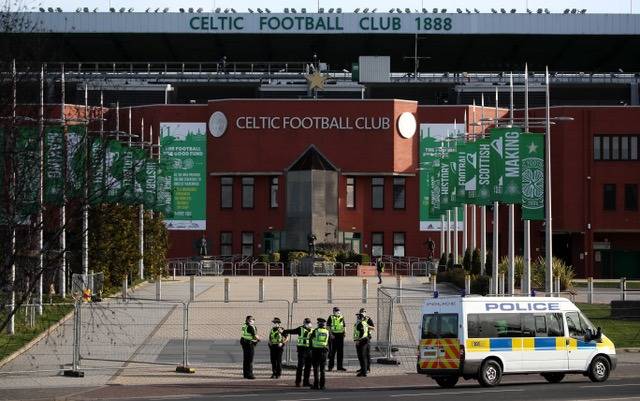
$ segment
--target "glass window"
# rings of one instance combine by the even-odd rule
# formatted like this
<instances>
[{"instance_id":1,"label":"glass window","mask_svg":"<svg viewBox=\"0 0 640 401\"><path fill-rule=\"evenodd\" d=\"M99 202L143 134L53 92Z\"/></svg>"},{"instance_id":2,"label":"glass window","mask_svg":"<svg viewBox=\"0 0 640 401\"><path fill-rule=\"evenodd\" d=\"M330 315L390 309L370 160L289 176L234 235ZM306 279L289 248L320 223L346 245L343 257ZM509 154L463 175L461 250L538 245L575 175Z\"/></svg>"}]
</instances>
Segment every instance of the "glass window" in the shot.
<instances>
[{"instance_id":1,"label":"glass window","mask_svg":"<svg viewBox=\"0 0 640 401\"><path fill-rule=\"evenodd\" d=\"M576 338L583 338L586 334L586 327L582 327L578 312L567 312L566 317L567 325L569 333L569 336Z\"/></svg>"},{"instance_id":2,"label":"glass window","mask_svg":"<svg viewBox=\"0 0 640 401\"><path fill-rule=\"evenodd\" d=\"M221 248L220 253L223 256L228 256L232 255L233 250L232 249L232 233L230 232L221 232L220 237L220 244Z\"/></svg>"},{"instance_id":3,"label":"glass window","mask_svg":"<svg viewBox=\"0 0 640 401\"><path fill-rule=\"evenodd\" d=\"M242 177L242 208L249 208L249 209L254 207L254 177Z\"/></svg>"},{"instance_id":4,"label":"glass window","mask_svg":"<svg viewBox=\"0 0 640 401\"><path fill-rule=\"evenodd\" d=\"M384 209L384 178L380 177L373 177L372 180L372 209Z\"/></svg>"},{"instance_id":5,"label":"glass window","mask_svg":"<svg viewBox=\"0 0 640 401\"><path fill-rule=\"evenodd\" d=\"M547 330L546 319L544 315L540 315L542 316L534 316L535 334L536 337L546 337L547 335Z\"/></svg>"},{"instance_id":6,"label":"glass window","mask_svg":"<svg viewBox=\"0 0 640 401\"><path fill-rule=\"evenodd\" d=\"M422 339L453 338L458 338L458 314L429 314L427 315L423 315L422 330Z\"/></svg>"},{"instance_id":7,"label":"glass window","mask_svg":"<svg viewBox=\"0 0 640 401\"><path fill-rule=\"evenodd\" d=\"M562 317L562 315L558 313L553 313L555 314L550 314L546 315L547 333L548 337L564 337L564 327Z\"/></svg>"},{"instance_id":8,"label":"glass window","mask_svg":"<svg viewBox=\"0 0 640 401\"><path fill-rule=\"evenodd\" d=\"M613 160L619 160L619 139L621 139L617 136L613 136L611 139L611 149L612 153L611 158Z\"/></svg>"},{"instance_id":9,"label":"glass window","mask_svg":"<svg viewBox=\"0 0 640 401\"><path fill-rule=\"evenodd\" d=\"M594 136L593 141L594 156L594 160L601 160L601 137L599 136Z\"/></svg>"},{"instance_id":10,"label":"glass window","mask_svg":"<svg viewBox=\"0 0 640 401\"><path fill-rule=\"evenodd\" d=\"M377 257L382 256L384 251L384 234L380 232L374 232L376 233L372 233L372 245L371 250L372 256Z\"/></svg>"},{"instance_id":11,"label":"glass window","mask_svg":"<svg viewBox=\"0 0 640 401\"><path fill-rule=\"evenodd\" d=\"M254 233L252 232L243 232L242 235L242 256L253 256L253 251Z\"/></svg>"},{"instance_id":12,"label":"glass window","mask_svg":"<svg viewBox=\"0 0 640 401\"><path fill-rule=\"evenodd\" d=\"M221 177L221 208L233 208L233 177Z\"/></svg>"},{"instance_id":13,"label":"glass window","mask_svg":"<svg viewBox=\"0 0 640 401\"><path fill-rule=\"evenodd\" d=\"M499 314L477 314L475 318L471 313L469 316L477 320L478 323L473 338L488 338L511 337L522 337L521 323L520 320L521 319L520 314L504 313ZM468 337L472 337L471 332Z\"/></svg>"},{"instance_id":14,"label":"glass window","mask_svg":"<svg viewBox=\"0 0 640 401\"><path fill-rule=\"evenodd\" d=\"M625 184L625 211L638 211L638 184Z\"/></svg>"},{"instance_id":15,"label":"glass window","mask_svg":"<svg viewBox=\"0 0 640 401\"><path fill-rule=\"evenodd\" d=\"M630 159L633 160L638 160L638 138L639 137L635 136L630 138Z\"/></svg>"},{"instance_id":16,"label":"glass window","mask_svg":"<svg viewBox=\"0 0 640 401\"><path fill-rule=\"evenodd\" d=\"M522 314L521 317L522 337L536 337L536 317L532 314ZM544 322L544 316L540 316L542 319ZM546 326L545 328L545 335L546 333Z\"/></svg>"},{"instance_id":17,"label":"glass window","mask_svg":"<svg viewBox=\"0 0 640 401\"><path fill-rule=\"evenodd\" d=\"M479 333L480 331L478 318L478 314L471 314L467 315L467 323L468 337L471 338L479 338Z\"/></svg>"},{"instance_id":18,"label":"glass window","mask_svg":"<svg viewBox=\"0 0 640 401\"><path fill-rule=\"evenodd\" d=\"M604 184L603 191L603 206L604 210L612 211L616 209L616 184Z\"/></svg>"},{"instance_id":19,"label":"glass window","mask_svg":"<svg viewBox=\"0 0 640 401\"><path fill-rule=\"evenodd\" d=\"M355 208L355 195L356 197L355 188L355 178L353 177L347 177L346 180L346 207L349 208Z\"/></svg>"},{"instance_id":20,"label":"glass window","mask_svg":"<svg viewBox=\"0 0 640 401\"><path fill-rule=\"evenodd\" d=\"M629 139L631 139L627 136L624 136L620 138L621 142L620 147L621 152L620 159L623 160L628 160L629 158Z\"/></svg>"},{"instance_id":21,"label":"glass window","mask_svg":"<svg viewBox=\"0 0 640 401\"><path fill-rule=\"evenodd\" d=\"M602 159L605 160L609 160L610 158L610 137L606 136L602 136Z\"/></svg>"},{"instance_id":22,"label":"glass window","mask_svg":"<svg viewBox=\"0 0 640 401\"><path fill-rule=\"evenodd\" d=\"M279 184L278 177L272 177L270 183L270 208L277 208L278 206L278 194Z\"/></svg>"},{"instance_id":23,"label":"glass window","mask_svg":"<svg viewBox=\"0 0 640 401\"><path fill-rule=\"evenodd\" d=\"M403 232L395 232L393 235L393 243L394 241L393 247L394 251L393 255L397 257L404 257L405 255L405 233Z\"/></svg>"},{"instance_id":24,"label":"glass window","mask_svg":"<svg viewBox=\"0 0 640 401\"><path fill-rule=\"evenodd\" d=\"M405 177L395 177L393 180L393 205L394 209L405 209L405 195L406 191L405 186Z\"/></svg>"}]
</instances>

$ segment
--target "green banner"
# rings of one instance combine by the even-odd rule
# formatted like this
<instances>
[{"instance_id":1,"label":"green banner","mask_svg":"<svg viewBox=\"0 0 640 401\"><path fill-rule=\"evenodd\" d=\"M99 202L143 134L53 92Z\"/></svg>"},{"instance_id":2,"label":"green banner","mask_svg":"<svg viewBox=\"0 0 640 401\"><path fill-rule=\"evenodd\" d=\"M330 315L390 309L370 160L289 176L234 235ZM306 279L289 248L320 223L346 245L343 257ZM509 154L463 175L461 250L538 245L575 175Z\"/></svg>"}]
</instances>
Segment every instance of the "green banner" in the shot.
<instances>
[{"instance_id":1,"label":"green banner","mask_svg":"<svg viewBox=\"0 0 640 401\"><path fill-rule=\"evenodd\" d=\"M34 127L19 127L15 151L16 156L15 161L15 191L17 211L17 217L24 218L37 212L38 208L39 174L40 174L38 165L39 153L39 130Z\"/></svg>"},{"instance_id":2,"label":"green banner","mask_svg":"<svg viewBox=\"0 0 640 401\"><path fill-rule=\"evenodd\" d=\"M64 179L64 155L63 151L64 145L64 136L62 126L54 126L50 127L45 127L44 148L44 199L45 203L53 205L62 205L63 201Z\"/></svg>"},{"instance_id":3,"label":"green banner","mask_svg":"<svg viewBox=\"0 0 640 401\"><path fill-rule=\"evenodd\" d=\"M67 198L75 198L83 196L84 175L85 162L84 149L84 143L86 132L86 126L75 125L68 127L67 131L66 156L67 167L66 174L66 183L65 194Z\"/></svg>"},{"instance_id":4,"label":"green banner","mask_svg":"<svg viewBox=\"0 0 640 401\"><path fill-rule=\"evenodd\" d=\"M457 147L456 155L457 171L457 188L456 199L460 205L467 203L466 188L465 190L467 178L466 171L466 163L467 145L464 143L459 143Z\"/></svg>"},{"instance_id":5,"label":"green banner","mask_svg":"<svg viewBox=\"0 0 640 401\"><path fill-rule=\"evenodd\" d=\"M477 205L489 205L492 203L491 192L491 165L490 160L491 146L491 142L489 138L476 141L478 147L477 158L477 179L476 202Z\"/></svg>"},{"instance_id":6,"label":"green banner","mask_svg":"<svg viewBox=\"0 0 640 401\"><path fill-rule=\"evenodd\" d=\"M452 152L447 156L446 160L449 165L449 178L448 183L449 203L449 207L452 208L459 206L460 204L457 197L458 187L458 159L457 152Z\"/></svg>"},{"instance_id":7,"label":"green banner","mask_svg":"<svg viewBox=\"0 0 640 401\"><path fill-rule=\"evenodd\" d=\"M504 185L505 166L504 159L504 136L508 129L500 128L495 128L490 130L490 141L491 145L490 160L491 201L498 201L502 202Z\"/></svg>"},{"instance_id":8,"label":"green banner","mask_svg":"<svg viewBox=\"0 0 640 401\"><path fill-rule=\"evenodd\" d=\"M105 154L106 148L103 141L97 137L92 139L90 147L90 161L89 170L90 184L88 194L89 203L93 205L104 202L105 198Z\"/></svg>"},{"instance_id":9,"label":"green banner","mask_svg":"<svg viewBox=\"0 0 640 401\"><path fill-rule=\"evenodd\" d=\"M435 159L431 168L430 181L431 193L430 214L430 218L434 220L439 218L442 214L441 203L441 180L440 167L441 163L439 159ZM435 227L435 224L430 224Z\"/></svg>"},{"instance_id":10,"label":"green banner","mask_svg":"<svg viewBox=\"0 0 640 401\"><path fill-rule=\"evenodd\" d=\"M450 166L448 162L447 158L443 158L440 164L440 209L441 213L451 208L450 202L449 181Z\"/></svg>"},{"instance_id":11,"label":"green banner","mask_svg":"<svg viewBox=\"0 0 640 401\"><path fill-rule=\"evenodd\" d=\"M144 194L144 203L145 207L152 210L156 210L157 207L156 202L157 189L158 167L158 163L154 160L148 159L145 164L145 171Z\"/></svg>"},{"instance_id":12,"label":"green banner","mask_svg":"<svg viewBox=\"0 0 640 401\"><path fill-rule=\"evenodd\" d=\"M478 146L477 142L468 142L465 147L465 184L464 186L467 203L472 204L476 204L477 182L477 168Z\"/></svg>"},{"instance_id":13,"label":"green banner","mask_svg":"<svg viewBox=\"0 0 640 401\"><path fill-rule=\"evenodd\" d=\"M437 216L433 216L430 211L430 206L432 194L432 188L431 184L434 171L433 167L438 155L438 149L440 145L440 142L434 138L426 136L421 136L419 144L420 150L420 158L419 162L420 168L420 210L419 210L421 222L432 220Z\"/></svg>"},{"instance_id":14,"label":"green banner","mask_svg":"<svg viewBox=\"0 0 640 401\"><path fill-rule=\"evenodd\" d=\"M169 230L206 230L206 123L160 123L161 149L161 160L168 158L172 161L172 213L168 215L165 221Z\"/></svg>"},{"instance_id":15,"label":"green banner","mask_svg":"<svg viewBox=\"0 0 640 401\"><path fill-rule=\"evenodd\" d=\"M124 166L123 157L123 148L119 141L112 140L107 143L105 153L105 193L106 191L105 201L109 203L117 203L122 201L123 185Z\"/></svg>"},{"instance_id":16,"label":"green banner","mask_svg":"<svg viewBox=\"0 0 640 401\"><path fill-rule=\"evenodd\" d=\"M503 150L505 170L504 168L504 175L502 201L508 204L521 204L522 200L521 158L520 145L520 140L522 132L520 128L515 127L507 130L504 134Z\"/></svg>"},{"instance_id":17,"label":"green banner","mask_svg":"<svg viewBox=\"0 0 640 401\"><path fill-rule=\"evenodd\" d=\"M122 146L121 154L122 160L122 169L123 167L122 178L121 199L123 203L132 204L135 202L134 191L135 180L134 179L134 153L133 149L127 146Z\"/></svg>"},{"instance_id":18,"label":"green banner","mask_svg":"<svg viewBox=\"0 0 640 401\"><path fill-rule=\"evenodd\" d=\"M140 148L132 148L133 154L133 172L134 176L133 189L133 198L135 203L138 204L144 203L144 194L146 182L146 154L144 150Z\"/></svg>"},{"instance_id":19,"label":"green banner","mask_svg":"<svg viewBox=\"0 0 640 401\"><path fill-rule=\"evenodd\" d=\"M526 220L544 220L545 216L544 203L544 190L545 186L544 169L544 134L534 134L526 133L521 136L520 145L520 152L522 156L521 170L522 202L522 218Z\"/></svg>"},{"instance_id":20,"label":"green banner","mask_svg":"<svg viewBox=\"0 0 640 401\"><path fill-rule=\"evenodd\" d=\"M173 214L172 203L173 194L172 187L172 161L164 159L158 165L156 201L156 206L155 211L162 212L165 216L169 216Z\"/></svg>"}]
</instances>

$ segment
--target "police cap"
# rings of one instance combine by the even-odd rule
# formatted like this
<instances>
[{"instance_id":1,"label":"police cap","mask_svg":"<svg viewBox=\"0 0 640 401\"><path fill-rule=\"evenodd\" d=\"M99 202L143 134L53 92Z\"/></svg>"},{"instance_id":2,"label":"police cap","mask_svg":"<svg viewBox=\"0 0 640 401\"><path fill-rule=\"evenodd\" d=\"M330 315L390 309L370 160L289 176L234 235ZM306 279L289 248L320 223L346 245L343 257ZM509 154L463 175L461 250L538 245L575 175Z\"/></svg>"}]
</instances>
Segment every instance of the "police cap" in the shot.
<instances>
[{"instance_id":1,"label":"police cap","mask_svg":"<svg viewBox=\"0 0 640 401\"><path fill-rule=\"evenodd\" d=\"M359 311L360 314L366 315L367 312L365 308L361 308Z\"/></svg>"},{"instance_id":2,"label":"police cap","mask_svg":"<svg viewBox=\"0 0 640 401\"><path fill-rule=\"evenodd\" d=\"M245 317L247 318L245 319L247 322L253 319L253 316L249 315Z\"/></svg>"},{"instance_id":3,"label":"police cap","mask_svg":"<svg viewBox=\"0 0 640 401\"><path fill-rule=\"evenodd\" d=\"M311 323L311 319L309 318L305 318L303 321L304 324Z\"/></svg>"},{"instance_id":4,"label":"police cap","mask_svg":"<svg viewBox=\"0 0 640 401\"><path fill-rule=\"evenodd\" d=\"M276 317L274 317L274 320L273 318L272 323L281 323L281 322L280 318Z\"/></svg>"},{"instance_id":5,"label":"police cap","mask_svg":"<svg viewBox=\"0 0 640 401\"><path fill-rule=\"evenodd\" d=\"M326 323L326 319L322 318L317 318L317 322L320 323Z\"/></svg>"},{"instance_id":6,"label":"police cap","mask_svg":"<svg viewBox=\"0 0 640 401\"><path fill-rule=\"evenodd\" d=\"M338 307L333 307L333 312L339 312L340 310L340 308Z\"/></svg>"}]
</instances>

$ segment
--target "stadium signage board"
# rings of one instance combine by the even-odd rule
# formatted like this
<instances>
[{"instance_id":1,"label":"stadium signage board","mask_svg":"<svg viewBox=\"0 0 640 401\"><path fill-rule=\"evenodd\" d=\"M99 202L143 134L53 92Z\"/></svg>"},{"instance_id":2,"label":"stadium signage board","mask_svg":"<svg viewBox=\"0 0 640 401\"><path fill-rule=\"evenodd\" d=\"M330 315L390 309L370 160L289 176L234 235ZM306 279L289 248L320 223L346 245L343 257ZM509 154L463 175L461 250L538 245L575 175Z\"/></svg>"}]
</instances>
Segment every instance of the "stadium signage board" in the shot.
<instances>
[{"instance_id":1,"label":"stadium signage board","mask_svg":"<svg viewBox=\"0 0 640 401\"><path fill-rule=\"evenodd\" d=\"M235 119L235 127L241 130L278 130L282 129L287 130L291 129L298 130L365 130L369 131L380 130L389 130L391 127L391 121L389 117L365 117L363 116L352 118L348 116L307 116L303 117L293 116L240 116Z\"/></svg>"}]
</instances>

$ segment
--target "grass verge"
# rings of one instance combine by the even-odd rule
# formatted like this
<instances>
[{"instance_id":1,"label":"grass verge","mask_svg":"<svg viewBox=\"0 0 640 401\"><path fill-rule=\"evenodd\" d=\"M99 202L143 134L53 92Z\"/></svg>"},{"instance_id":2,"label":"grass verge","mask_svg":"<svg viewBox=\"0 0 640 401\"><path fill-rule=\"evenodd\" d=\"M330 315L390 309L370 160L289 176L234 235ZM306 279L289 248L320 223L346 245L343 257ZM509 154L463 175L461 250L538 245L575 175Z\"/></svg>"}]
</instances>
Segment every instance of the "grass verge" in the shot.
<instances>
[{"instance_id":1,"label":"grass verge","mask_svg":"<svg viewBox=\"0 0 640 401\"><path fill-rule=\"evenodd\" d=\"M604 334L612 340L617 348L625 348L640 347L640 320L615 319L611 318L611 310L610 305L604 304L577 304L582 311L591 321L596 326L601 327Z\"/></svg>"}]
</instances>

